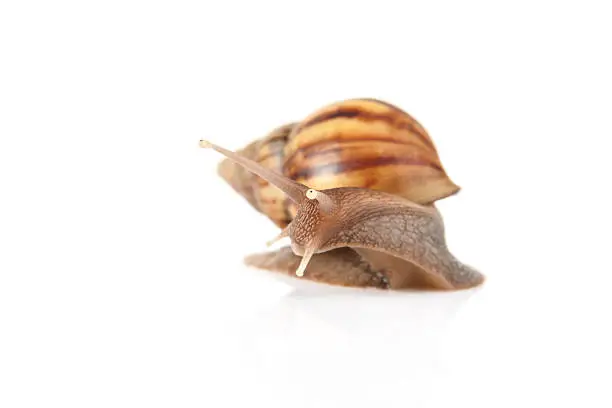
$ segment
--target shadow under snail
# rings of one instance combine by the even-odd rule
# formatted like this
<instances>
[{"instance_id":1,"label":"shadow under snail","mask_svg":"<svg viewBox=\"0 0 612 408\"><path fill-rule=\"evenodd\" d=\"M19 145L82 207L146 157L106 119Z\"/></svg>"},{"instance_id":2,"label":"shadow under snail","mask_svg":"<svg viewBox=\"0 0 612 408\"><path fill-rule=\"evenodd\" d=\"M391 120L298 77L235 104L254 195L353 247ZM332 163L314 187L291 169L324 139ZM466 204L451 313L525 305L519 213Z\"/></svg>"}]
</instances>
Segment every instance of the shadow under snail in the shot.
<instances>
[{"instance_id":1,"label":"shadow under snail","mask_svg":"<svg viewBox=\"0 0 612 408\"><path fill-rule=\"evenodd\" d=\"M446 175L432 141L422 126L408 114L388 103L371 99L352 99L327 106L300 122L283 126L236 153L206 141L200 141L201 147L211 148L228 157L219 166L219 174L255 208L265 214L283 230L270 244L284 237L290 237L292 247L246 257L246 263L255 267L288 273L322 282L346 286L368 286L393 289L420 288L451 290L475 287L484 281L483 275L458 261L449 251L445 242L443 221L433 202L454 194L460 189Z\"/></svg>"}]
</instances>

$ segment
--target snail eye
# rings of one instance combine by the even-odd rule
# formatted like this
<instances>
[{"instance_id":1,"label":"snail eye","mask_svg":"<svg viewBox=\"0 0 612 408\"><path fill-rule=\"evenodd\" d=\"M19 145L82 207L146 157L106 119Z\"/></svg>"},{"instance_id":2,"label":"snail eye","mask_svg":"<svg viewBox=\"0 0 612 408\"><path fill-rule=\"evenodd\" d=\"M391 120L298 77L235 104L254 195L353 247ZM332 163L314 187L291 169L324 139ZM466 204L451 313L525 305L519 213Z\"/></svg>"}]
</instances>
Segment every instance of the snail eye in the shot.
<instances>
[{"instance_id":1,"label":"snail eye","mask_svg":"<svg viewBox=\"0 0 612 408\"><path fill-rule=\"evenodd\" d=\"M313 189L308 189L306 193L306 197L311 200L315 199L317 196L317 191Z\"/></svg>"}]
</instances>

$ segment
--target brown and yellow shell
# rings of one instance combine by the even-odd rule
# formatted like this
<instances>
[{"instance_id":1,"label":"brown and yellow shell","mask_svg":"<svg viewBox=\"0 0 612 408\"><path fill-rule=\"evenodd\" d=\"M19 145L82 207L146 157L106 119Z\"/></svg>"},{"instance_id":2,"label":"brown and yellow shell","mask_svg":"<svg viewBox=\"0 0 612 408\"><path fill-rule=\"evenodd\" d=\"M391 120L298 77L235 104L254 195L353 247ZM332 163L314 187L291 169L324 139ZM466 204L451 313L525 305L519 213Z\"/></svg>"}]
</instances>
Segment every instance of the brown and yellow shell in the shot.
<instances>
[{"instance_id":1,"label":"brown and yellow shell","mask_svg":"<svg viewBox=\"0 0 612 408\"><path fill-rule=\"evenodd\" d=\"M240 153L288 177L315 189L320 190L337 187L362 187L383 191L401 196L417 203L427 205L456 193L460 188L451 181L444 170L433 142L423 127L407 113L388 103L372 99L352 99L329 105L317 111L300 122L288 124L276 129L267 136L248 145ZM266 215L280 227L285 227L293 218L295 211L282 192L262 179L247 172L225 159L219 166L219 174L256 209Z\"/></svg>"}]
</instances>

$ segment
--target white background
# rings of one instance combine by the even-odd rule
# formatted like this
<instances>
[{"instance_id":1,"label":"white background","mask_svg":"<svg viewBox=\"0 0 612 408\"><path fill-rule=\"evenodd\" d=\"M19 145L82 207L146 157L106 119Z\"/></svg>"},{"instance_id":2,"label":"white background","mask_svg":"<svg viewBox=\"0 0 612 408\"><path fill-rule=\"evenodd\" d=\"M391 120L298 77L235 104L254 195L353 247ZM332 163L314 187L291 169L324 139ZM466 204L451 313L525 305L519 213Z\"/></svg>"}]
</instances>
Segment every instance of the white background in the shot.
<instances>
[{"instance_id":1,"label":"white background","mask_svg":"<svg viewBox=\"0 0 612 408\"><path fill-rule=\"evenodd\" d=\"M0 407L478 407L555 406L610 407L612 369L610 227L612 68L612 15L607 1L358 2L176 1L33 2L8 0L0 4ZM375 97L397 104L417 118L429 130L450 175L462 188L461 193L440 203L453 253L489 278L480 290L437 294L365 292L280 281L272 274L243 267L242 256L259 250L278 231L215 175L220 155L196 147L202 136L235 150L286 121L298 120L328 103L352 97Z\"/></svg>"}]
</instances>

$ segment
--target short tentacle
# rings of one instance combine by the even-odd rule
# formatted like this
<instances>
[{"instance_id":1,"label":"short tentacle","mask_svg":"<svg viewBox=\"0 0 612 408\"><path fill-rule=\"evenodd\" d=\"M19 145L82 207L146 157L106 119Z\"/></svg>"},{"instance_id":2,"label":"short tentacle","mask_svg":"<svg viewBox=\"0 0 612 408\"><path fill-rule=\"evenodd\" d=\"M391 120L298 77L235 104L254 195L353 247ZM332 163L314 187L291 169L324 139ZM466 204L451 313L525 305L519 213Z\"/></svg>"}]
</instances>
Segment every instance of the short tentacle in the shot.
<instances>
[{"instance_id":1,"label":"short tentacle","mask_svg":"<svg viewBox=\"0 0 612 408\"><path fill-rule=\"evenodd\" d=\"M300 264L295 272L298 277L302 277L310 260L314 254L317 248L313 246L309 246L305 248L304 254L300 263Z\"/></svg>"},{"instance_id":2,"label":"short tentacle","mask_svg":"<svg viewBox=\"0 0 612 408\"><path fill-rule=\"evenodd\" d=\"M288 226L282 230L276 237L266 242L266 244L269 248L271 246L282 239L289 236L289 226Z\"/></svg>"}]
</instances>

